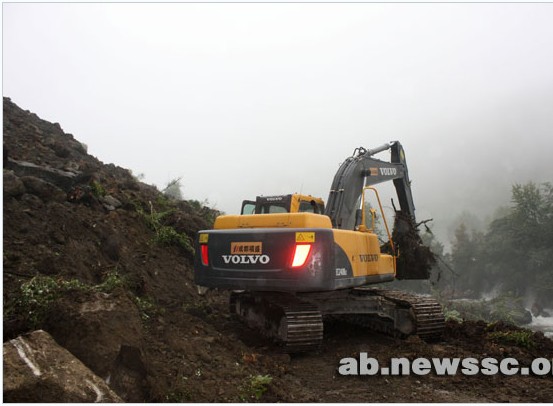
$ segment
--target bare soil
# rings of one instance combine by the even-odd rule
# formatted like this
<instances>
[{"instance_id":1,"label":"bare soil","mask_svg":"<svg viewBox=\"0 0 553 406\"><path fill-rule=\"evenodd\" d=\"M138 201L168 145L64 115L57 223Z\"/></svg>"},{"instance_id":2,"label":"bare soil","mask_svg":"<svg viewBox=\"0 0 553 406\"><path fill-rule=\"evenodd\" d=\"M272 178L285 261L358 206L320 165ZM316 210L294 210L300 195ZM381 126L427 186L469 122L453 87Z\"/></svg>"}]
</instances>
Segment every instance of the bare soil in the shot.
<instances>
[{"instance_id":1,"label":"bare soil","mask_svg":"<svg viewBox=\"0 0 553 406\"><path fill-rule=\"evenodd\" d=\"M107 165L87 154L86 149L58 125L50 123L4 99L4 229L3 254L4 341L41 327L102 378L126 401L140 402L553 402L553 376L435 376L339 376L338 369L342 357L357 357L362 351L386 365L391 358L474 357L516 358L526 367L537 357L553 358L553 342L541 333L532 333L529 346L493 342L488 335L494 331L519 331L516 327L503 324L489 326L483 322L448 322L444 339L436 343L426 343L414 337L404 340L389 337L340 321L326 322L324 342L319 352L292 356L280 352L278 347L228 314L228 292L211 291L200 297L193 282L192 255L180 245L160 243L138 210L167 209L156 189L135 179L129 171L111 164ZM75 279L91 286L101 284L113 271L124 277L125 284L105 294L74 290L50 302L43 319L33 324L15 303L22 297L21 285L39 275L67 281ZM172 215L165 217L166 225L193 238L198 230L210 227L209 219L217 213L193 202L171 202ZM45 185L6 168L7 158L82 174L69 191L51 182ZM84 188L91 185L91 180L101 185L106 194L117 199L122 205L110 209L96 196L79 200L72 199L76 187ZM265 393L250 385L259 376L268 376L271 382L263 386Z\"/></svg>"}]
</instances>

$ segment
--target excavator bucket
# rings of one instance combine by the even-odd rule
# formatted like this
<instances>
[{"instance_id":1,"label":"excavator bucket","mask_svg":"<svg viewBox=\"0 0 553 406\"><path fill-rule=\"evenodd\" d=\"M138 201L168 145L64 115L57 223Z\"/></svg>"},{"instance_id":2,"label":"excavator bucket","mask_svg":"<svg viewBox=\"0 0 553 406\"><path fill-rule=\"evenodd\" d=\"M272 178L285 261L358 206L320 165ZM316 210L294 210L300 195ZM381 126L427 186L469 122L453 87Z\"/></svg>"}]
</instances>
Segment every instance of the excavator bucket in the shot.
<instances>
[{"instance_id":1,"label":"excavator bucket","mask_svg":"<svg viewBox=\"0 0 553 406\"><path fill-rule=\"evenodd\" d=\"M416 227L411 218L398 210L396 213L392 235L392 239L395 243L396 249L399 254L396 264L396 278L402 280L410 280L429 279L430 275L430 270L435 263L436 259L430 248L424 245ZM389 250L389 245L383 249Z\"/></svg>"}]
</instances>

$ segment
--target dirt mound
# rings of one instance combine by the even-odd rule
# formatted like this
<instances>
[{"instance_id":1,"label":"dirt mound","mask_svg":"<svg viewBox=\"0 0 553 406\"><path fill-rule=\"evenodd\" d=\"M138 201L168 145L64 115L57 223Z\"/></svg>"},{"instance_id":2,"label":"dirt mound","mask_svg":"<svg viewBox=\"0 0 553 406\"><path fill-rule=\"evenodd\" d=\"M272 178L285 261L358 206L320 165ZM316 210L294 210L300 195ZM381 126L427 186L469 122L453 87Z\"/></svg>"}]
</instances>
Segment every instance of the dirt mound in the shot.
<instances>
[{"instance_id":1,"label":"dirt mound","mask_svg":"<svg viewBox=\"0 0 553 406\"><path fill-rule=\"evenodd\" d=\"M228 387L236 388L252 371L234 365L240 361L241 343L227 342L204 318L210 316L202 311L210 307L211 296L199 297L192 281L190 241L199 229L208 228L217 212L193 202L169 200L153 187L140 182L127 170L111 164L107 165L86 153L86 148L57 124L52 124L20 109L8 99L4 99L4 292L4 341L34 329L43 328L101 377L109 381L124 399L133 401L176 400L180 397L208 401L222 398L220 393L209 393L187 388L208 377L213 382L227 380ZM233 371L232 378L219 368L203 367L215 363L213 357L219 352L222 365L229 364ZM137 383L141 390L122 388L124 381ZM217 340L225 341L218 352L212 348ZM122 369L128 370L118 380L114 378Z\"/></svg>"},{"instance_id":2,"label":"dirt mound","mask_svg":"<svg viewBox=\"0 0 553 406\"><path fill-rule=\"evenodd\" d=\"M201 297L193 284L191 240L199 229L208 228L218 213L193 201L173 201L163 196L158 190L135 179L128 170L102 162L86 153L86 147L59 127L21 109L4 98L4 341L33 330L43 329L100 377L126 402L225 402L229 401L302 402L483 402L491 401L546 402L553 400L553 376L468 376L342 377L337 371L341 359L365 352L385 363L393 357L514 357L526 365L535 357L553 358L553 342L539 333L531 333L505 325L488 325L484 323L448 323L444 341L430 345L415 338L400 340L387 337L338 321L325 324L325 340L319 353L291 356L282 354L269 342L228 315L228 293L212 291Z\"/></svg>"}]
</instances>

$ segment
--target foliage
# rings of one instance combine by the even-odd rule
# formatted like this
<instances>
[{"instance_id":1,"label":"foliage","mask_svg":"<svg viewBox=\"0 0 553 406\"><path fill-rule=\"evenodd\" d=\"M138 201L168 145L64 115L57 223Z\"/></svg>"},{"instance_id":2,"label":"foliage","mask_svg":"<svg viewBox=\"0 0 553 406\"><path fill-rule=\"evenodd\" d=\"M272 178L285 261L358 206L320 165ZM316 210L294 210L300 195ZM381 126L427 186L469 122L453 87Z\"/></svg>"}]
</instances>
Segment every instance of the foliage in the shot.
<instances>
[{"instance_id":1,"label":"foliage","mask_svg":"<svg viewBox=\"0 0 553 406\"><path fill-rule=\"evenodd\" d=\"M481 271L483 255L481 251L484 237L481 233L473 231L470 235L464 223L461 223L455 234L451 258L452 268L456 270L463 276L457 280L456 288L464 292L467 297L480 297L480 293L477 288L481 282L482 275ZM462 269L462 274L458 271Z\"/></svg>"},{"instance_id":2,"label":"foliage","mask_svg":"<svg viewBox=\"0 0 553 406\"><path fill-rule=\"evenodd\" d=\"M191 199L192 200L187 200L188 203L194 210L199 212L200 211L207 205L207 201L199 202L201 201L197 200Z\"/></svg>"},{"instance_id":3,"label":"foliage","mask_svg":"<svg viewBox=\"0 0 553 406\"><path fill-rule=\"evenodd\" d=\"M194 250L190 239L185 233L180 233L171 226L164 223L166 218L175 211L172 207L163 211L157 211L152 203L150 201L150 208L149 212L144 211L141 207L137 207L137 211L146 222L149 228L153 230L155 234L154 239L156 243L167 245L174 245L182 247L187 252L193 254ZM165 198L160 196L158 199L158 205L163 208L168 206L168 202L164 200Z\"/></svg>"},{"instance_id":4,"label":"foliage","mask_svg":"<svg viewBox=\"0 0 553 406\"><path fill-rule=\"evenodd\" d=\"M200 201L192 199L185 202L199 215L204 219L208 227L210 227L214 224L216 217L224 213L216 209L211 207L210 203L207 199Z\"/></svg>"},{"instance_id":5,"label":"foliage","mask_svg":"<svg viewBox=\"0 0 553 406\"><path fill-rule=\"evenodd\" d=\"M446 321L451 321L462 322L463 320L459 311L450 309L444 309L444 316Z\"/></svg>"},{"instance_id":6,"label":"foliage","mask_svg":"<svg viewBox=\"0 0 553 406\"><path fill-rule=\"evenodd\" d=\"M109 293L120 287L127 287L127 280L123 276L118 273L117 269L107 272L104 276L102 283L94 287L95 290L100 291L105 293Z\"/></svg>"},{"instance_id":7,"label":"foliage","mask_svg":"<svg viewBox=\"0 0 553 406\"><path fill-rule=\"evenodd\" d=\"M194 251L189 237L182 233L177 232L173 227L169 226L162 225L155 229L156 233L156 241L161 244L171 245L175 245L183 247L187 252L193 253Z\"/></svg>"},{"instance_id":8,"label":"foliage","mask_svg":"<svg viewBox=\"0 0 553 406\"><path fill-rule=\"evenodd\" d=\"M165 395L165 401L171 403L179 403L190 402L192 398L191 394L187 391L182 389L178 389L173 391L172 391Z\"/></svg>"},{"instance_id":9,"label":"foliage","mask_svg":"<svg viewBox=\"0 0 553 406\"><path fill-rule=\"evenodd\" d=\"M491 310L489 319L493 321L502 320L514 324L524 324L519 322L525 318L523 312L525 312L521 297L516 297L510 292L506 292L491 300L490 303Z\"/></svg>"},{"instance_id":10,"label":"foliage","mask_svg":"<svg viewBox=\"0 0 553 406\"><path fill-rule=\"evenodd\" d=\"M482 301L472 300L459 300L448 302L444 314L447 318L448 313L452 315L452 317L458 316L461 320L478 320L493 321L489 319L490 311L486 301Z\"/></svg>"},{"instance_id":11,"label":"foliage","mask_svg":"<svg viewBox=\"0 0 553 406\"><path fill-rule=\"evenodd\" d=\"M42 322L51 303L60 297L62 291L66 290L66 282L56 280L51 277L40 276L36 276L29 281L22 284L20 288L21 294L16 301L15 306L15 311L23 315L32 328L37 328Z\"/></svg>"},{"instance_id":12,"label":"foliage","mask_svg":"<svg viewBox=\"0 0 553 406\"><path fill-rule=\"evenodd\" d=\"M134 174L132 170L128 169L128 171L133 181L137 183L142 182L145 180L145 174L143 173Z\"/></svg>"},{"instance_id":13,"label":"foliage","mask_svg":"<svg viewBox=\"0 0 553 406\"><path fill-rule=\"evenodd\" d=\"M105 189L99 182L95 181L92 181L90 185L92 194L97 198L106 196L107 193Z\"/></svg>"},{"instance_id":14,"label":"foliage","mask_svg":"<svg viewBox=\"0 0 553 406\"><path fill-rule=\"evenodd\" d=\"M127 279L118 273L117 268L105 274L101 283L94 285L86 284L76 279L64 280L66 279L39 275L22 284L20 288L21 293L16 300L13 306L8 306L4 310L8 312L20 315L25 321L30 328L35 329L41 326L53 303L71 291L111 293L118 288L129 288ZM152 298L146 296L141 297L132 294L132 298L136 305L140 313L142 319L145 323L157 315L163 313L163 309L156 305Z\"/></svg>"},{"instance_id":15,"label":"foliage","mask_svg":"<svg viewBox=\"0 0 553 406\"><path fill-rule=\"evenodd\" d=\"M494 322L501 321L513 324L521 325L528 324L531 320L531 314L525 309L521 298L515 297L510 292L499 294L496 298L489 300L477 300L471 299L455 300L446 302L445 309L446 319L448 312L456 312L460 318L470 320L483 320L489 322Z\"/></svg>"},{"instance_id":16,"label":"foliage","mask_svg":"<svg viewBox=\"0 0 553 406\"><path fill-rule=\"evenodd\" d=\"M133 299L139 310L141 318L143 322L147 322L151 320L151 318L162 313L162 309L156 305L154 301L151 297L147 296L142 297L134 296Z\"/></svg>"},{"instance_id":17,"label":"foliage","mask_svg":"<svg viewBox=\"0 0 553 406\"><path fill-rule=\"evenodd\" d=\"M512 196L511 207L497 212L497 216L490 224L485 232L469 232L464 223L460 224L456 231L451 254L451 265L457 275L448 282L448 287L456 290L465 297L479 297L493 290L504 293L508 291L513 298L532 296L539 307L553 306L553 186L549 183L536 184L531 182L523 185L517 184L512 187Z\"/></svg>"},{"instance_id":18,"label":"foliage","mask_svg":"<svg viewBox=\"0 0 553 406\"><path fill-rule=\"evenodd\" d=\"M162 245L171 245L181 247L188 254L194 255L193 241L186 233L180 232L175 228L175 218L190 217L195 218L199 217L205 221L203 228L208 228L212 226L217 216L221 214L218 210L210 208L207 201L202 202L195 200L183 200L175 201L176 197L164 192L173 185L180 187L180 178L170 182L170 183L163 193L159 193L153 202L149 201L146 208L138 201L133 202L136 211L142 217L149 228L155 232L153 239L155 242ZM204 223L200 220L199 224Z\"/></svg>"},{"instance_id":19,"label":"foliage","mask_svg":"<svg viewBox=\"0 0 553 406\"><path fill-rule=\"evenodd\" d=\"M514 345L520 347L527 348L531 348L535 346L535 343L533 339L533 332L526 330L519 330L515 331L499 331L488 333L488 337L490 340L499 344L508 345Z\"/></svg>"},{"instance_id":20,"label":"foliage","mask_svg":"<svg viewBox=\"0 0 553 406\"><path fill-rule=\"evenodd\" d=\"M115 270L106 274L104 280L99 285L88 285L76 279L64 280L66 279L39 275L22 284L20 288L21 293L15 301L15 307L13 311L23 316L31 328L37 328L42 324L47 313L52 303L66 294L71 291L91 292L94 291L109 293L118 287L123 286L124 280Z\"/></svg>"},{"instance_id":21,"label":"foliage","mask_svg":"<svg viewBox=\"0 0 553 406\"><path fill-rule=\"evenodd\" d=\"M163 195L169 198L176 200L181 200L183 199L182 195L181 186L181 179L180 177L170 181L162 191Z\"/></svg>"},{"instance_id":22,"label":"foliage","mask_svg":"<svg viewBox=\"0 0 553 406\"><path fill-rule=\"evenodd\" d=\"M251 399L259 400L268 389L269 386L273 379L270 375L250 375L249 377L240 388L240 398L243 402L247 401Z\"/></svg>"}]
</instances>

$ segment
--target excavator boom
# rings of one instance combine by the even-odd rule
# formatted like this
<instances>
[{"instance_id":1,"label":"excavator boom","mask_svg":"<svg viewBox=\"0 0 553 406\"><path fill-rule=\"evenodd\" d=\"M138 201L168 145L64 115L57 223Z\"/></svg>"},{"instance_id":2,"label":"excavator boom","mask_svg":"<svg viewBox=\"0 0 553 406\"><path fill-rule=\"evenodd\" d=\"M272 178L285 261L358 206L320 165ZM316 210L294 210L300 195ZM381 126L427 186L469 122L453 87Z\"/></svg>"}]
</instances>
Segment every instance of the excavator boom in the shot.
<instances>
[{"instance_id":1,"label":"excavator boom","mask_svg":"<svg viewBox=\"0 0 553 406\"><path fill-rule=\"evenodd\" d=\"M397 140L368 151L363 148L357 148L352 156L347 158L339 168L332 183L325 213L331 218L334 228L354 230L355 226L356 211L363 187L377 184L388 181L393 180L402 213L415 221L415 207L413 201L405 156L402 146ZM391 161L387 162L374 158L374 155L387 150L391 150Z\"/></svg>"}]
</instances>

